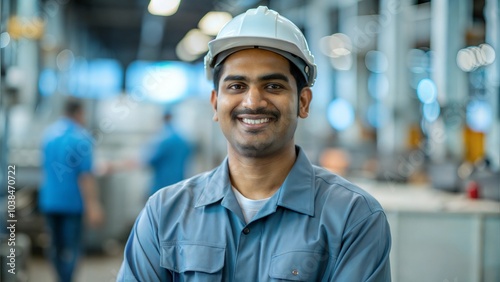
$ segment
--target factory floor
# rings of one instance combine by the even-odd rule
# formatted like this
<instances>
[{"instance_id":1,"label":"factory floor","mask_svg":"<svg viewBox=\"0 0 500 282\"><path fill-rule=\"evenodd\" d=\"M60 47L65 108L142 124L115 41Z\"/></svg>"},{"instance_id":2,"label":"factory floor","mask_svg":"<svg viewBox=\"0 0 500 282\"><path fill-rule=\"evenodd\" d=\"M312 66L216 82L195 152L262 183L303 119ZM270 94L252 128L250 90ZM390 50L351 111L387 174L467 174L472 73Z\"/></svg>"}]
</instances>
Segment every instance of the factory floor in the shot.
<instances>
[{"instance_id":1,"label":"factory floor","mask_svg":"<svg viewBox=\"0 0 500 282\"><path fill-rule=\"evenodd\" d=\"M107 282L116 281L116 277L122 261L122 253L118 253L114 254L95 254L85 255L81 260L76 273L75 282L86 282L90 281L95 282ZM51 266L45 259L43 256L36 255L31 257L28 261L28 277L27 281L40 282L56 282L55 275Z\"/></svg>"}]
</instances>

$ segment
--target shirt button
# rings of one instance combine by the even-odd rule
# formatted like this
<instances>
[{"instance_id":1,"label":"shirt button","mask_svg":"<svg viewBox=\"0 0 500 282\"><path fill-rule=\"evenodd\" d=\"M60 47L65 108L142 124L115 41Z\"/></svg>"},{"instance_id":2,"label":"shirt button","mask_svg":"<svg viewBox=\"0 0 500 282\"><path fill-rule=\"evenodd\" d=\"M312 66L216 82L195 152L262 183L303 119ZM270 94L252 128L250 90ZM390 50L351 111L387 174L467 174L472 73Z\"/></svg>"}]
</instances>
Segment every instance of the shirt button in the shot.
<instances>
[{"instance_id":1,"label":"shirt button","mask_svg":"<svg viewBox=\"0 0 500 282\"><path fill-rule=\"evenodd\" d=\"M242 233L246 235L250 233L250 229L247 227L245 228L244 228L242 232L244 232Z\"/></svg>"},{"instance_id":2,"label":"shirt button","mask_svg":"<svg viewBox=\"0 0 500 282\"><path fill-rule=\"evenodd\" d=\"M291 273L293 273L291 274L295 276L299 275L299 271L297 269L293 269Z\"/></svg>"}]
</instances>

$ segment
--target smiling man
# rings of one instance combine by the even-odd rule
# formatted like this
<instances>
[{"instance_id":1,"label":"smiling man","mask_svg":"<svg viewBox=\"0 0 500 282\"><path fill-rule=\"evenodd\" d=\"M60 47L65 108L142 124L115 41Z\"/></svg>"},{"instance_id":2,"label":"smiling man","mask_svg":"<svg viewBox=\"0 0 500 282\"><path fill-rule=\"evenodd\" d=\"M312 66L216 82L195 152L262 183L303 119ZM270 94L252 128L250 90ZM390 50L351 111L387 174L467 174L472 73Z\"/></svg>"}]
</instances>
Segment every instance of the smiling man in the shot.
<instances>
[{"instance_id":1,"label":"smiling man","mask_svg":"<svg viewBox=\"0 0 500 282\"><path fill-rule=\"evenodd\" d=\"M304 36L293 23L266 7L258 7L236 17L223 28L215 39L209 43L209 51L205 59L207 74L214 77L214 89L210 95L214 113L213 120L218 122L227 141L228 157L216 169L162 189L151 197L136 221L126 246L118 281L390 281L389 255L391 242L390 232L384 211L376 200L362 189L344 179L310 163L302 149L295 144L294 137L299 118L307 118L312 97L311 87L316 77L316 67Z\"/></svg>"}]
</instances>

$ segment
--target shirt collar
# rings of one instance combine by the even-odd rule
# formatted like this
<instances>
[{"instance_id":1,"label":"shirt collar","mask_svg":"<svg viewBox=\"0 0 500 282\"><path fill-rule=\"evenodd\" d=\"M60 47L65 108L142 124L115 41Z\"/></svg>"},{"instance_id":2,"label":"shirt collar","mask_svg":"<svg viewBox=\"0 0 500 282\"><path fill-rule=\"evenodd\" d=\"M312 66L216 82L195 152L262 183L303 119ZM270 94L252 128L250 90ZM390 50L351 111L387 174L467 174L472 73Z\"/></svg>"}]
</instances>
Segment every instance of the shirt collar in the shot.
<instances>
[{"instance_id":1,"label":"shirt collar","mask_svg":"<svg viewBox=\"0 0 500 282\"><path fill-rule=\"evenodd\" d=\"M297 158L292 168L278 192L277 206L278 205L294 211L312 216L314 215L314 173L313 168L308 158L300 147L296 145L297 154ZM232 192L228 168L228 159L226 157L222 164L213 171L209 177L207 184L197 201L196 207L212 204L219 201Z\"/></svg>"},{"instance_id":2,"label":"shirt collar","mask_svg":"<svg viewBox=\"0 0 500 282\"><path fill-rule=\"evenodd\" d=\"M231 184L229 179L228 164L228 158L226 157L222 163L222 164L212 171L209 176L205 186L197 201L195 207L206 206L214 203L222 199L231 189Z\"/></svg>"},{"instance_id":3,"label":"shirt collar","mask_svg":"<svg viewBox=\"0 0 500 282\"><path fill-rule=\"evenodd\" d=\"M313 167L302 148L296 145L297 158L291 170L283 183L278 200L278 205L292 210L312 216L314 215L314 172Z\"/></svg>"}]
</instances>

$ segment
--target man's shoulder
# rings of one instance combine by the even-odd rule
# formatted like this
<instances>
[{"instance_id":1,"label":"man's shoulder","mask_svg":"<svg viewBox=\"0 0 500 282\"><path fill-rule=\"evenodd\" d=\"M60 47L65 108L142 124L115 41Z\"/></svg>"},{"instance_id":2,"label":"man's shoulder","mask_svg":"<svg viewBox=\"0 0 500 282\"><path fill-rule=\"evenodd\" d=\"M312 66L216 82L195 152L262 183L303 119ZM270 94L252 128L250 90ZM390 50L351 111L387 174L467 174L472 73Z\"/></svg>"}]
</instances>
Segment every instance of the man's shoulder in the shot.
<instances>
[{"instance_id":1,"label":"man's shoulder","mask_svg":"<svg viewBox=\"0 0 500 282\"><path fill-rule=\"evenodd\" d=\"M44 138L46 142L57 140L62 138L70 140L87 140L92 141L92 136L86 129L79 125L67 119L59 119L50 125L44 132Z\"/></svg>"},{"instance_id":2,"label":"man's shoulder","mask_svg":"<svg viewBox=\"0 0 500 282\"><path fill-rule=\"evenodd\" d=\"M341 176L335 174L321 167L314 166L316 187L319 193L323 194L323 198L326 205L332 206L332 208L338 207L340 205L350 205L350 208L367 209L371 212L381 211L382 208L379 202L366 190L354 183Z\"/></svg>"},{"instance_id":3,"label":"man's shoulder","mask_svg":"<svg viewBox=\"0 0 500 282\"><path fill-rule=\"evenodd\" d=\"M151 196L152 199L158 201L158 200L162 203L169 203L174 201L178 201L179 199L192 201L196 199L207 185L216 170L217 169L212 170L203 172L181 181L171 185L159 189L156 193Z\"/></svg>"}]
</instances>

